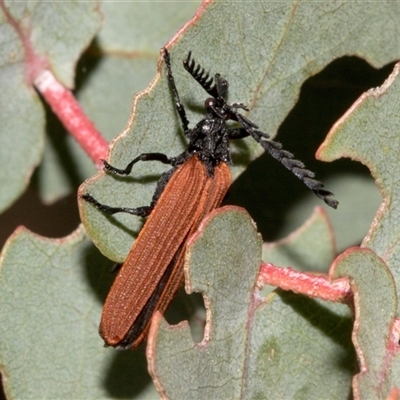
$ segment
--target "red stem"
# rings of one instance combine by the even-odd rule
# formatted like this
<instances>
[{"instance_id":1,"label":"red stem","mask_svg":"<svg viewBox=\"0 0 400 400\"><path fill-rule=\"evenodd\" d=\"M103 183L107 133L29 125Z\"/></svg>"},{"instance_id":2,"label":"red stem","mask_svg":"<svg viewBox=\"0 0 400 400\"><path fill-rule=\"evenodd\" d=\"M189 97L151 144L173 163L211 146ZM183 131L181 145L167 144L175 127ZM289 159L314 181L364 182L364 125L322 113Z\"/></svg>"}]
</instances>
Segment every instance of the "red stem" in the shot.
<instances>
[{"instance_id":1,"label":"red stem","mask_svg":"<svg viewBox=\"0 0 400 400\"><path fill-rule=\"evenodd\" d=\"M262 262L258 279L257 286L260 288L266 285L278 286L284 290L290 290L296 293L306 295L306 296L334 302L348 303L352 296L349 281L345 278L338 279L332 282L329 279L327 275L318 275L315 273L310 273L294 270L289 267L284 268L275 266L272 264Z\"/></svg>"},{"instance_id":2,"label":"red stem","mask_svg":"<svg viewBox=\"0 0 400 400\"><path fill-rule=\"evenodd\" d=\"M49 69L49 64L46 58L36 53L34 48L30 39L30 30L29 26L21 26L21 21L16 19L10 12L5 3L4 0L0 0L0 9L4 14L8 23L12 26L19 37L25 52L26 78L26 84L29 86L33 84L42 95L51 108L66 128L75 138L84 150L98 167L102 167L101 159L106 159L108 152L108 143L97 130L94 125L85 114L70 90L65 87L57 80Z\"/></svg>"},{"instance_id":3,"label":"red stem","mask_svg":"<svg viewBox=\"0 0 400 400\"><path fill-rule=\"evenodd\" d=\"M102 165L101 159L106 159L108 151L108 142L102 136L96 128L93 123L86 115L70 90L66 88L59 82L49 70L45 70L34 80L34 84L37 89L42 95L53 111L58 117L65 127L74 137L84 150L100 169Z\"/></svg>"}]
</instances>

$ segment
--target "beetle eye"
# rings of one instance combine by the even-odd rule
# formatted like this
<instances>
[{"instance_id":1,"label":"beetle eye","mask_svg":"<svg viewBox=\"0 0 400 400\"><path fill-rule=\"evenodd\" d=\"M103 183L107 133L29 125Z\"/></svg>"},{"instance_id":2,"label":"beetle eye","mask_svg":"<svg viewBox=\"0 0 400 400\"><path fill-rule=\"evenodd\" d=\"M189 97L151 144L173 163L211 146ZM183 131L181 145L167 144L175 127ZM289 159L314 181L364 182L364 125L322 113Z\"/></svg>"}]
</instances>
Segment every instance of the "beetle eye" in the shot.
<instances>
[{"instance_id":1,"label":"beetle eye","mask_svg":"<svg viewBox=\"0 0 400 400\"><path fill-rule=\"evenodd\" d=\"M215 104L215 99L213 98L207 98L205 101L204 106L205 104L205 109L208 110L213 108Z\"/></svg>"}]
</instances>

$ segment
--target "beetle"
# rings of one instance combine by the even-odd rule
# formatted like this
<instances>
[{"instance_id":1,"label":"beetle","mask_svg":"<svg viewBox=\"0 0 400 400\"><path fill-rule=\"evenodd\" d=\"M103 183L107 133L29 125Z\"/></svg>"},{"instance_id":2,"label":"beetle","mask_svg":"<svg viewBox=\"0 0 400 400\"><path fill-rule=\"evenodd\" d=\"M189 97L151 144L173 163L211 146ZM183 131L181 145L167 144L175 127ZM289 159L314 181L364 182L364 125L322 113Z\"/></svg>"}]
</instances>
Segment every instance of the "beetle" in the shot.
<instances>
[{"instance_id":1,"label":"beetle","mask_svg":"<svg viewBox=\"0 0 400 400\"><path fill-rule=\"evenodd\" d=\"M85 194L80 197L107 215L122 212L142 217L148 217L125 261L120 268L105 302L100 323L99 332L106 345L121 349L135 348L144 340L149 330L151 318L156 310L164 313L183 281L183 269L186 241L207 214L220 205L231 184L231 177L228 165L232 163L229 145L229 141L250 136L297 177L330 207L336 208L338 204L332 193L323 189L323 184L314 179L314 173L306 169L302 162L294 158L293 154L283 149L281 144L270 139L268 134L262 132L256 124L240 113L240 110L249 111L243 103L227 104L228 82L218 73L213 78L192 58L191 51L183 62L184 68L201 86L209 96L204 102L206 114L194 127L190 129L185 109L181 102L172 72L169 51L163 47L162 52L168 80L185 137L189 140L186 150L174 158L161 153L143 153L136 157L123 169L118 169L103 160L105 172L121 176L130 174L134 165L140 161L156 161L171 165L172 169L160 176L150 205L136 208L112 207L100 203L89 194ZM236 121L239 127L227 127L227 121Z\"/></svg>"}]
</instances>

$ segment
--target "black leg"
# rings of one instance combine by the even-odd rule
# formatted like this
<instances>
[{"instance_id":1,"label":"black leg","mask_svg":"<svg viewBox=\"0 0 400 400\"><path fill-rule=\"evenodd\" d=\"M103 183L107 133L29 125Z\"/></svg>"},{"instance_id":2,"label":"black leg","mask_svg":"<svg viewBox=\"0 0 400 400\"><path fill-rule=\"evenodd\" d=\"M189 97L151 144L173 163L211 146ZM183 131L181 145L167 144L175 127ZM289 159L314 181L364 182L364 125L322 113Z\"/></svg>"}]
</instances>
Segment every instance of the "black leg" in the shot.
<instances>
[{"instance_id":1,"label":"black leg","mask_svg":"<svg viewBox=\"0 0 400 400\"><path fill-rule=\"evenodd\" d=\"M91 204L103 213L111 215L122 212L142 217L147 217L151 213L169 180L175 171L177 169L173 168L168 171L162 174L158 182L150 204L149 206L144 206L136 208L118 207L112 207L103 204L99 202L90 195L86 194L82 195L81 198ZM185 160L184 157L186 153L183 154L173 159L175 160Z\"/></svg>"},{"instance_id":2,"label":"black leg","mask_svg":"<svg viewBox=\"0 0 400 400\"><path fill-rule=\"evenodd\" d=\"M134 159L123 169L119 169L112 166L104 160L102 160L104 165L104 169L108 172L119 175L127 175L131 172L133 165L139 161L158 161L162 163L171 165L175 165L176 157L168 158L165 154L159 153L143 153Z\"/></svg>"},{"instance_id":3,"label":"black leg","mask_svg":"<svg viewBox=\"0 0 400 400\"><path fill-rule=\"evenodd\" d=\"M234 140L241 139L245 138L249 136L253 136L249 133L249 131L243 128L238 128L234 129L227 129L229 141L230 140ZM270 136L267 134L260 131L259 130L260 135L265 138L269 138Z\"/></svg>"},{"instance_id":4,"label":"black leg","mask_svg":"<svg viewBox=\"0 0 400 400\"><path fill-rule=\"evenodd\" d=\"M122 212L142 217L147 217L151 212L154 206L145 206L136 208L116 207L111 207L100 203L90 195L86 194L80 197L91 204L103 213L111 215Z\"/></svg>"},{"instance_id":5,"label":"black leg","mask_svg":"<svg viewBox=\"0 0 400 400\"><path fill-rule=\"evenodd\" d=\"M231 106L233 108L246 110L244 111L250 111L248 107L243 103L232 103ZM249 122L251 122L250 119Z\"/></svg>"},{"instance_id":6,"label":"black leg","mask_svg":"<svg viewBox=\"0 0 400 400\"><path fill-rule=\"evenodd\" d=\"M182 126L185 136L189 128L188 129L189 122L187 118L185 109L182 103L181 103L179 95L175 82L172 72L170 61L169 53L167 49L163 47L163 58L166 65L167 78L168 78L171 89L173 93L176 108L181 121Z\"/></svg>"}]
</instances>

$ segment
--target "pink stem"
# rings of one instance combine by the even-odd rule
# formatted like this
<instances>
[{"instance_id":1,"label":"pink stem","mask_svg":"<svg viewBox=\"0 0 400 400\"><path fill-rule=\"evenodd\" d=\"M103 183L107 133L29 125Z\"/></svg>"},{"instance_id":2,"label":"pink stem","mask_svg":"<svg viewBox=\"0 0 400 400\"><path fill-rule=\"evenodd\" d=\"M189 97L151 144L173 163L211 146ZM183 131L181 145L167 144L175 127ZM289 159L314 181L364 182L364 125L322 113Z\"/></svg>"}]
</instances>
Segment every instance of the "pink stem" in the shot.
<instances>
[{"instance_id":1,"label":"pink stem","mask_svg":"<svg viewBox=\"0 0 400 400\"><path fill-rule=\"evenodd\" d=\"M49 70L44 70L34 81L34 85L42 95L53 111L58 117L67 130L71 133L84 150L94 162L98 168L102 167L101 159L106 159L108 152L108 142L102 136L96 128L93 123L86 115L70 90L64 87L54 76Z\"/></svg>"},{"instance_id":2,"label":"pink stem","mask_svg":"<svg viewBox=\"0 0 400 400\"><path fill-rule=\"evenodd\" d=\"M258 279L257 286L261 288L265 285L279 286L282 290L290 290L296 293L333 302L337 302L348 303L352 296L349 281L345 278L338 279L332 282L329 279L327 275L318 275L314 273L310 273L294 270L289 267L284 268L275 266L272 264L262 262Z\"/></svg>"}]
</instances>

